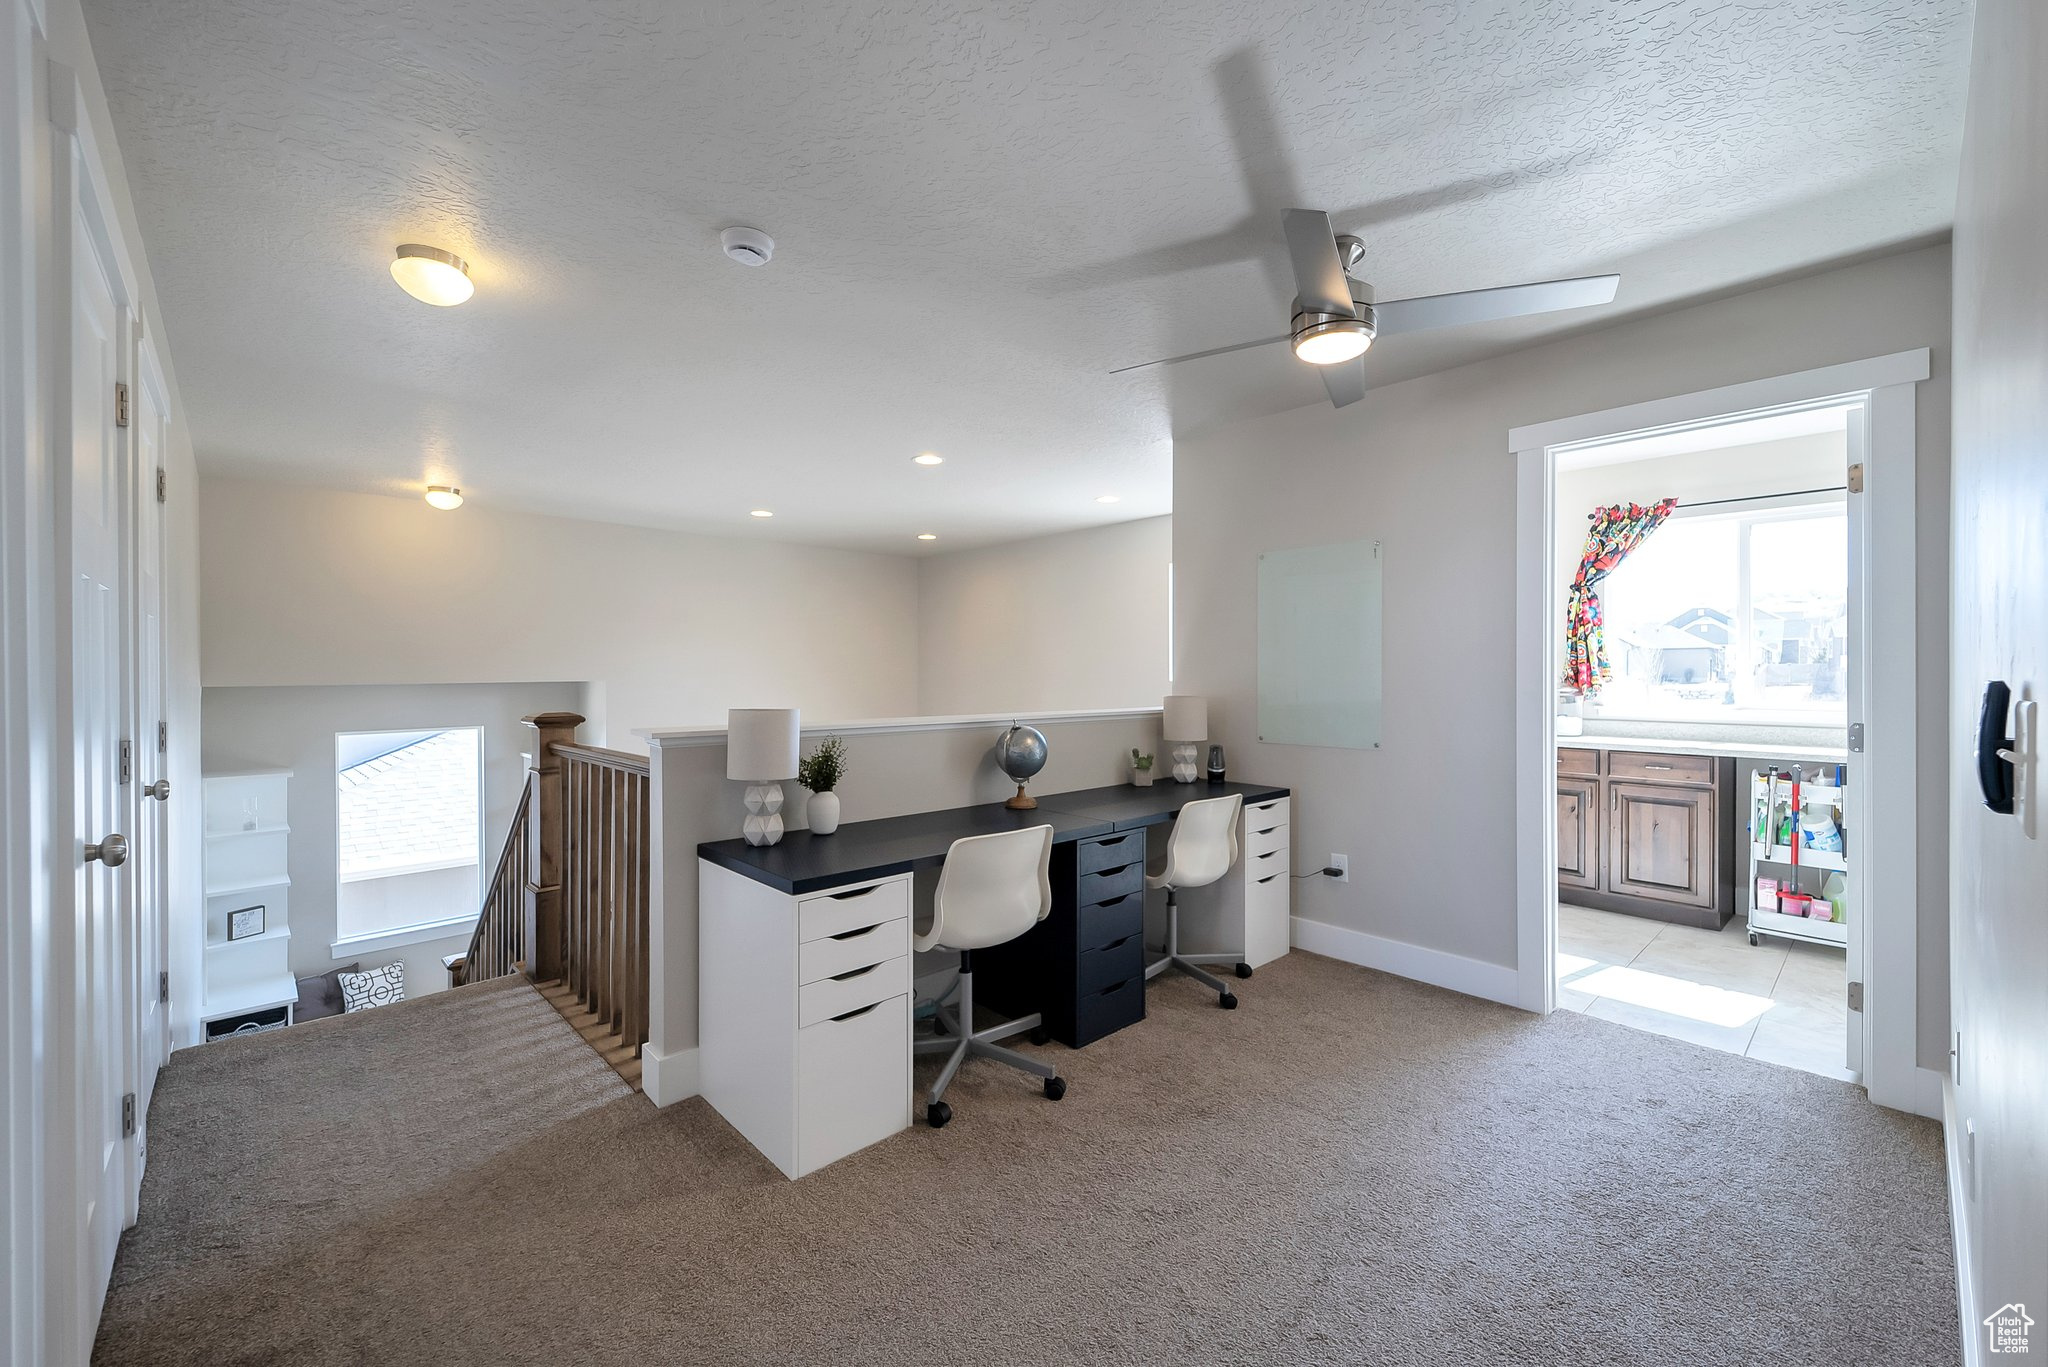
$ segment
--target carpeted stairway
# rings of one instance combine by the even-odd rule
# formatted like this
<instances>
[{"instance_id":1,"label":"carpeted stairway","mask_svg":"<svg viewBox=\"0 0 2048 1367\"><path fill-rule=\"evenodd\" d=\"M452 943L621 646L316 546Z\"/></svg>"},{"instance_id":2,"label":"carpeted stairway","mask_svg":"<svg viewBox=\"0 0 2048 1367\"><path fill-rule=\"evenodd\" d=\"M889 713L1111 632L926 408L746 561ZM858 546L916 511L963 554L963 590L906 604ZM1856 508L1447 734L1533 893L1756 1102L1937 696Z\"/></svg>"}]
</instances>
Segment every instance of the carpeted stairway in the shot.
<instances>
[{"instance_id":1,"label":"carpeted stairway","mask_svg":"<svg viewBox=\"0 0 2048 1367\"><path fill-rule=\"evenodd\" d=\"M915 1128L799 1183L787 1182L699 1100L660 1112L618 1078L522 980L505 980L176 1054L155 1093L140 1223L124 1237L94 1359L100 1364L379 1364L1438 1363L1939 1364L1958 1360L1957 1312L1938 1127L1870 1106L1855 1087L1561 1012L1546 1020L1299 952L1258 972L1231 1013L1193 983L1170 977L1151 987L1147 1021L1077 1053L1055 1046L1072 1091L1056 1105L1010 1069L972 1064L954 1087L950 1128Z\"/></svg>"}]
</instances>

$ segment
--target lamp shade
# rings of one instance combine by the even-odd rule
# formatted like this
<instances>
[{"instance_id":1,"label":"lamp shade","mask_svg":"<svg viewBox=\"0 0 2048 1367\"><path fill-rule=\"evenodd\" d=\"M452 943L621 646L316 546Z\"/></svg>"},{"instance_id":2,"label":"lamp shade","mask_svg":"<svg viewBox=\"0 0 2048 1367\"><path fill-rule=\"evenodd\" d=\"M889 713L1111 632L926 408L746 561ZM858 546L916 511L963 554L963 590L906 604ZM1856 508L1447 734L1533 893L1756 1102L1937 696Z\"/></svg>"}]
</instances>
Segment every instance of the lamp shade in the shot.
<instances>
[{"instance_id":1,"label":"lamp shade","mask_svg":"<svg viewBox=\"0 0 2048 1367\"><path fill-rule=\"evenodd\" d=\"M754 782L778 782L796 777L799 759L799 710L794 708L730 709L728 717L728 779Z\"/></svg>"},{"instance_id":2,"label":"lamp shade","mask_svg":"<svg viewBox=\"0 0 2048 1367\"><path fill-rule=\"evenodd\" d=\"M1206 698L1190 695L1173 695L1165 697L1163 708L1163 739L1170 742L1197 742L1208 738L1208 719Z\"/></svg>"}]
</instances>

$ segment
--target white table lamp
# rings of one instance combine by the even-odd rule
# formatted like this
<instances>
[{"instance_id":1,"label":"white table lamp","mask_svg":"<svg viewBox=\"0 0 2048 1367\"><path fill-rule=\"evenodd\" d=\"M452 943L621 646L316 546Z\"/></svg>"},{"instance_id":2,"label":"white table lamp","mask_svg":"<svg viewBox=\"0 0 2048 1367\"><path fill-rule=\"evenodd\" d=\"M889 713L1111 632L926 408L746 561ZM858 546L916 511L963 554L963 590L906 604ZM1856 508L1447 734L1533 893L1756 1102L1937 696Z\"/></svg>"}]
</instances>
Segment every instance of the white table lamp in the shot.
<instances>
[{"instance_id":1,"label":"white table lamp","mask_svg":"<svg viewBox=\"0 0 2048 1367\"><path fill-rule=\"evenodd\" d=\"M1206 698L1190 695L1174 695L1165 697L1163 708L1163 740L1173 743L1173 778L1180 783L1194 783L1198 773L1197 756L1200 742L1208 738L1208 718Z\"/></svg>"},{"instance_id":2,"label":"white table lamp","mask_svg":"<svg viewBox=\"0 0 2048 1367\"><path fill-rule=\"evenodd\" d=\"M800 710L793 708L730 709L728 717L728 778L749 783L745 798L744 837L751 846L778 844L785 831L780 812L784 801L780 781L796 778L799 759Z\"/></svg>"}]
</instances>

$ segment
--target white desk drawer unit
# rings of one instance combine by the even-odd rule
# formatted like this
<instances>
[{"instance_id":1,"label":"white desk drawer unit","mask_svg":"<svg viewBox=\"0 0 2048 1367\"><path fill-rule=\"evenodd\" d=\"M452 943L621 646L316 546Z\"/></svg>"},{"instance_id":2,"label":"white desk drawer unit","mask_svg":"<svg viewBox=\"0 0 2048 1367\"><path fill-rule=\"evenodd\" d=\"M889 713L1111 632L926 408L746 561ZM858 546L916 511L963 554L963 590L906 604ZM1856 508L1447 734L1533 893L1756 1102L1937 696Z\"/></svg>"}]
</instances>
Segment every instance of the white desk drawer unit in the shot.
<instances>
[{"instance_id":1,"label":"white desk drawer unit","mask_svg":"<svg viewBox=\"0 0 2048 1367\"><path fill-rule=\"evenodd\" d=\"M790 1178L801 1177L909 1126L911 1118L910 878L908 874L794 898L704 859L699 861L699 1044L702 1093L710 1104Z\"/></svg>"},{"instance_id":2,"label":"white desk drawer unit","mask_svg":"<svg viewBox=\"0 0 2048 1367\"><path fill-rule=\"evenodd\" d=\"M1281 797L1245 805L1239 834L1240 864L1216 884L1181 893L1182 945L1193 953L1243 953L1245 962L1256 967L1285 955L1291 947L1291 798Z\"/></svg>"}]
</instances>

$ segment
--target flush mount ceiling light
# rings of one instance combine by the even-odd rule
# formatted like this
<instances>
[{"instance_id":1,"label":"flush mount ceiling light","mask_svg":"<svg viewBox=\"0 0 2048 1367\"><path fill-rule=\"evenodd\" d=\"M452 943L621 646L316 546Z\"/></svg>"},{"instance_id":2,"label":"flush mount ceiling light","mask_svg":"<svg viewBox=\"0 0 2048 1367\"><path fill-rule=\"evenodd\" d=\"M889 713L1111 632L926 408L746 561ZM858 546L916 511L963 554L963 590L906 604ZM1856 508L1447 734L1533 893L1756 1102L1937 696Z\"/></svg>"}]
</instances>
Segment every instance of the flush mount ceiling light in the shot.
<instances>
[{"instance_id":1,"label":"flush mount ceiling light","mask_svg":"<svg viewBox=\"0 0 2048 1367\"><path fill-rule=\"evenodd\" d=\"M921 541L934 541L938 538L936 533L925 532L917 534L917 539Z\"/></svg>"},{"instance_id":2,"label":"flush mount ceiling light","mask_svg":"<svg viewBox=\"0 0 2048 1367\"><path fill-rule=\"evenodd\" d=\"M759 519L765 519L770 518L774 515L772 510L762 509L755 509L750 512L751 517Z\"/></svg>"},{"instance_id":3,"label":"flush mount ceiling light","mask_svg":"<svg viewBox=\"0 0 2048 1367\"><path fill-rule=\"evenodd\" d=\"M1114 504L1120 501L1120 496L1115 494L1104 494L1097 497L1095 501L1100 504Z\"/></svg>"},{"instance_id":4,"label":"flush mount ceiling light","mask_svg":"<svg viewBox=\"0 0 2048 1367\"><path fill-rule=\"evenodd\" d=\"M1293 350L1300 360L1320 366L1341 364L1363 355L1370 347L1375 335L1370 321L1353 316L1304 311L1294 316L1291 337Z\"/></svg>"},{"instance_id":5,"label":"flush mount ceiling light","mask_svg":"<svg viewBox=\"0 0 2048 1367\"><path fill-rule=\"evenodd\" d=\"M723 253L739 264L756 267L767 264L772 257L775 244L768 234L756 228L735 225L722 231L720 237Z\"/></svg>"},{"instance_id":6,"label":"flush mount ceiling light","mask_svg":"<svg viewBox=\"0 0 2048 1367\"><path fill-rule=\"evenodd\" d=\"M459 488L438 485L429 487L424 494L425 500L434 508L445 511L456 509L462 505L463 497Z\"/></svg>"},{"instance_id":7,"label":"flush mount ceiling light","mask_svg":"<svg viewBox=\"0 0 2048 1367\"><path fill-rule=\"evenodd\" d=\"M468 265L462 258L442 249L419 244L406 244L397 247L397 256L391 267L392 277L404 291L417 300L440 307L457 305L469 299L475 291L468 273Z\"/></svg>"},{"instance_id":8,"label":"flush mount ceiling light","mask_svg":"<svg viewBox=\"0 0 2048 1367\"><path fill-rule=\"evenodd\" d=\"M914 457L914 463L924 466L937 466L944 463L943 457L933 452L923 452Z\"/></svg>"}]
</instances>

